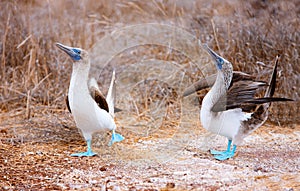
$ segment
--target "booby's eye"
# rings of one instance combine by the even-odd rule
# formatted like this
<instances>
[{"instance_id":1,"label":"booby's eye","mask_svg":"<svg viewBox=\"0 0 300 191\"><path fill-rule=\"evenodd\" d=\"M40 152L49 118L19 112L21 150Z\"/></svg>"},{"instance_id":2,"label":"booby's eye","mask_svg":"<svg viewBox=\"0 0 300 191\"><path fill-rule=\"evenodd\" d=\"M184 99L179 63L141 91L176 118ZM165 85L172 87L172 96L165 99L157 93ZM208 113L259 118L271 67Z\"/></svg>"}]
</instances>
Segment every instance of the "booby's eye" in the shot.
<instances>
[{"instance_id":1,"label":"booby's eye","mask_svg":"<svg viewBox=\"0 0 300 191\"><path fill-rule=\"evenodd\" d=\"M218 63L222 65L224 64L224 60L221 58L217 58Z\"/></svg>"},{"instance_id":2,"label":"booby's eye","mask_svg":"<svg viewBox=\"0 0 300 191\"><path fill-rule=\"evenodd\" d=\"M73 60L78 61L81 59L81 55L79 54L81 54L81 50L79 49L73 48L71 54L70 52L70 56L71 56Z\"/></svg>"},{"instance_id":3,"label":"booby's eye","mask_svg":"<svg viewBox=\"0 0 300 191\"><path fill-rule=\"evenodd\" d=\"M81 51L77 49L73 49L74 52L78 54L81 54Z\"/></svg>"},{"instance_id":4,"label":"booby's eye","mask_svg":"<svg viewBox=\"0 0 300 191\"><path fill-rule=\"evenodd\" d=\"M221 70L223 66L224 62L225 61L221 58L218 58L216 59L218 68Z\"/></svg>"}]
</instances>

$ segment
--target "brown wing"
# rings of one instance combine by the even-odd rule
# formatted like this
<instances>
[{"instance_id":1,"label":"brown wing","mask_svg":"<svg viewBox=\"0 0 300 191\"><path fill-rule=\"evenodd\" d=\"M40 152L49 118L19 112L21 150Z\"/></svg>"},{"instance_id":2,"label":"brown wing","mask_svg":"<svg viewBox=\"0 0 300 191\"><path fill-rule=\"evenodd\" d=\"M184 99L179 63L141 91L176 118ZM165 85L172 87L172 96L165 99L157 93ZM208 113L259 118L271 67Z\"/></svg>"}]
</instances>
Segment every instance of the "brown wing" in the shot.
<instances>
[{"instance_id":1,"label":"brown wing","mask_svg":"<svg viewBox=\"0 0 300 191\"><path fill-rule=\"evenodd\" d=\"M282 101L294 101L286 98L270 97L255 98L255 94L257 90L258 89L263 86L266 86L266 84L255 82L257 83L251 83L244 87L236 87L236 85L231 86L234 87L228 91L226 95L222 96L216 103L213 107L211 111L218 112L223 111L231 109L240 108L245 112L252 112L256 110L257 105L273 102Z\"/></svg>"},{"instance_id":2,"label":"brown wing","mask_svg":"<svg viewBox=\"0 0 300 191\"><path fill-rule=\"evenodd\" d=\"M240 81L233 83L232 84L225 95L221 96L217 102L213 105L212 111L217 112L223 111L236 108L241 108L248 111L253 109L251 104L247 101L255 99L254 98L254 96L257 90L261 87L266 86L266 84L261 82L256 82L245 80L247 81Z\"/></svg>"},{"instance_id":3,"label":"brown wing","mask_svg":"<svg viewBox=\"0 0 300 191\"><path fill-rule=\"evenodd\" d=\"M194 83L190 86L184 91L183 97L185 97L194 93L201 90L212 86L214 83L216 79L216 74L212 74L214 75L209 76L198 81Z\"/></svg>"},{"instance_id":4,"label":"brown wing","mask_svg":"<svg viewBox=\"0 0 300 191\"><path fill-rule=\"evenodd\" d=\"M216 112L237 108L241 108L245 112L259 112L258 110L259 105L266 103L281 101L294 101L291 99L276 97L272 97L275 90L278 59L277 56L273 70L269 85L264 82L258 81L254 81L254 79L245 77L237 76L235 80L231 84L228 90L226 95L222 96L214 106L212 110ZM264 97L260 98L255 98L255 95L258 89L265 86L268 86ZM269 108L264 108L265 111Z\"/></svg>"},{"instance_id":5,"label":"brown wing","mask_svg":"<svg viewBox=\"0 0 300 191\"><path fill-rule=\"evenodd\" d=\"M233 75L231 83L229 87L230 88L233 84L234 83L241 81L255 81L255 77L246 73L237 71L233 71Z\"/></svg>"},{"instance_id":6,"label":"brown wing","mask_svg":"<svg viewBox=\"0 0 300 191\"><path fill-rule=\"evenodd\" d=\"M94 87L90 87L90 94L100 108L106 110L108 112L109 112L109 108L105 98L101 92L96 88Z\"/></svg>"},{"instance_id":7,"label":"brown wing","mask_svg":"<svg viewBox=\"0 0 300 191\"><path fill-rule=\"evenodd\" d=\"M183 96L185 97L193 93L201 90L207 88L212 87L216 79L217 74L213 74L196 82L187 88L184 92ZM233 75L232 80L230 86L232 86L232 84L238 81L243 81L254 80L255 78L255 77L245 73L237 71L233 71Z\"/></svg>"}]
</instances>

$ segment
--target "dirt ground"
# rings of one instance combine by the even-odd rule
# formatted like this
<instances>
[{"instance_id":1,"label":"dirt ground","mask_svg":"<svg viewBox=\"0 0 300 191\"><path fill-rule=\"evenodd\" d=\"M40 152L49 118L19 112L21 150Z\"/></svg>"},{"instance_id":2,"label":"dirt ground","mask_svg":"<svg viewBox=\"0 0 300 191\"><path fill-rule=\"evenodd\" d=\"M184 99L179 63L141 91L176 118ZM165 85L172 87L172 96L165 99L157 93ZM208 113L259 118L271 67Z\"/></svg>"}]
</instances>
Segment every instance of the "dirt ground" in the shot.
<instances>
[{"instance_id":1,"label":"dirt ground","mask_svg":"<svg viewBox=\"0 0 300 191\"><path fill-rule=\"evenodd\" d=\"M0 190L179 190L274 190L293 191L300 190L300 110L299 19L300 7L299 0L282 1L278 0L267 1L255 0L246 1L228 0L167 1L163 0L141 1L113 0L57 1L38 1L34 0L18 1L2 0L0 4L0 37L0 173ZM181 99L184 88L195 81L216 72L207 67L211 60L199 46L199 41L207 44L218 53L233 63L234 70L241 71L254 75L260 80L268 80L276 56L281 54L275 96L293 98L295 102L273 104L270 110L269 121L245 139L233 158L225 161L217 161L209 153L209 149L225 150L228 141L223 137L209 134L201 127L199 117L199 100L196 96L204 96L204 92ZM75 125L74 120L66 108L64 99L69 85L71 65L65 54L55 47L56 41L88 50L91 56L92 72L104 94L108 87L112 68L116 69L118 94L116 106L123 110L116 114L117 131L124 136L126 140L109 147L110 132L93 135L93 149L99 156L78 158L69 156L73 153L85 151L86 144Z\"/></svg>"},{"instance_id":2,"label":"dirt ground","mask_svg":"<svg viewBox=\"0 0 300 191\"><path fill-rule=\"evenodd\" d=\"M24 120L22 116L25 112L21 111L13 113L1 114L0 135L1 146L0 151L0 185L2 190L141 190L291 190L300 190L300 159L299 155L300 143L300 125L287 128L266 124L244 140L243 145L239 147L235 157L229 160L220 162L214 159L208 152L208 148L225 149L227 140L210 135L201 128L197 119L193 119L194 125L188 126L182 121L179 129L173 128L163 130L168 136L159 137L154 134L146 137L129 136L119 123L120 130L127 139L111 147L107 146L108 141L107 136L96 135L93 141L93 148L99 155L95 157L85 157L81 158L71 157L71 153L86 150L85 143L74 124L70 115L65 109L59 110L41 106L34 110L35 115L29 120ZM117 114L116 119L121 118L123 114Z\"/></svg>"}]
</instances>

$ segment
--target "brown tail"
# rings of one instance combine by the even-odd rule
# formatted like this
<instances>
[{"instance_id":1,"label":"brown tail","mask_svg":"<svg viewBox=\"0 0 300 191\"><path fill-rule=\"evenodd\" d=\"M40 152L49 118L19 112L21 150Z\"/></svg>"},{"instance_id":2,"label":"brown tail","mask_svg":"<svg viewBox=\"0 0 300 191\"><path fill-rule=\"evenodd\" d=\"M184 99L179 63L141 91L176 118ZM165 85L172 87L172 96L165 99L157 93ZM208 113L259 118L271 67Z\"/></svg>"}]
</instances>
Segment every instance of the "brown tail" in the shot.
<instances>
[{"instance_id":1,"label":"brown tail","mask_svg":"<svg viewBox=\"0 0 300 191\"><path fill-rule=\"evenodd\" d=\"M269 85L265 93L265 94L264 98L259 98L255 101L260 102L265 102L267 103L279 101L293 101L292 99L284 98L279 98L273 97L275 91L276 85L277 70L277 66L279 61L280 56L278 54L276 57L275 64L273 68L273 70L269 83ZM270 105L269 103L268 105Z\"/></svg>"},{"instance_id":2,"label":"brown tail","mask_svg":"<svg viewBox=\"0 0 300 191\"><path fill-rule=\"evenodd\" d=\"M269 82L269 86L266 91L265 94L264 98L265 97L273 97L275 91L276 85L277 69L279 59L279 55L276 56L275 64L273 68L273 71Z\"/></svg>"},{"instance_id":3,"label":"brown tail","mask_svg":"<svg viewBox=\"0 0 300 191\"><path fill-rule=\"evenodd\" d=\"M243 133L247 134L251 133L251 132L259 127L267 120L269 112L268 111L269 106L270 108L271 102L284 101L293 101L292 99L284 98L273 97L275 90L276 85L277 67L279 59L279 56L277 56L275 62L275 66L274 64L273 70L269 83L269 85L265 93L264 97L255 99L248 102L251 103L260 104L252 115L252 117L250 120L242 122L248 127L248 128L244 130L245 132Z\"/></svg>"}]
</instances>

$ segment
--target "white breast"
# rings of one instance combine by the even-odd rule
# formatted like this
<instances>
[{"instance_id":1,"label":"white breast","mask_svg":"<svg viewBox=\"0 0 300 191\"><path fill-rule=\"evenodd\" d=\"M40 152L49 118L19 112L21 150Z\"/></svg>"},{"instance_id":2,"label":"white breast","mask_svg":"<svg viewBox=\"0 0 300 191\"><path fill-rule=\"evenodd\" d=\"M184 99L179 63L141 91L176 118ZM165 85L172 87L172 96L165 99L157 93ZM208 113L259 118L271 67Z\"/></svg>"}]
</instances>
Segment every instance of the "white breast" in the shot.
<instances>
[{"instance_id":1,"label":"white breast","mask_svg":"<svg viewBox=\"0 0 300 191\"><path fill-rule=\"evenodd\" d=\"M214 101L212 95L211 90L204 98L203 100L201 109L200 114L200 119L203 127L209 131L213 133L221 135L226 137L231 140L234 139L235 135L237 135L238 131L241 126L241 122L250 118L251 114L244 113L240 108L234 109L229 110L221 112L212 112L211 109L214 103L212 102Z\"/></svg>"},{"instance_id":2,"label":"white breast","mask_svg":"<svg viewBox=\"0 0 300 191\"><path fill-rule=\"evenodd\" d=\"M92 133L105 130L114 130L116 127L114 120L108 112L100 108L90 95L88 88L87 81L87 76L83 76L82 73L75 70L72 75L68 96L69 96L69 102L73 117L75 121L76 125L82 132L85 139L91 139Z\"/></svg>"}]
</instances>

